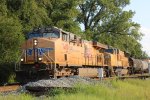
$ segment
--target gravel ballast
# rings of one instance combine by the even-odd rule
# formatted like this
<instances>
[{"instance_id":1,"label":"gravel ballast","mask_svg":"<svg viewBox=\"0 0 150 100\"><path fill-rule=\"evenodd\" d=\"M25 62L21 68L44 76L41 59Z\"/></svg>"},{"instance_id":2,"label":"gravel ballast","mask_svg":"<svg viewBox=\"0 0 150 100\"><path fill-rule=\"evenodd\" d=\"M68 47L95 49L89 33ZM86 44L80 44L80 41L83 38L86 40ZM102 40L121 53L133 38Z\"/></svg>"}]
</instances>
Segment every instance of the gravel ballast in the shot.
<instances>
[{"instance_id":1,"label":"gravel ballast","mask_svg":"<svg viewBox=\"0 0 150 100\"><path fill-rule=\"evenodd\" d=\"M31 88L35 88L38 87L36 88L44 87L42 88L46 87L44 88L48 87L47 88L53 87L51 88L60 87L69 88L74 86L75 84L82 83L87 84L91 84L95 82L95 80L85 77L75 76L72 76L68 77L64 77L57 79L53 79L41 80L34 82L30 82L25 85L25 87Z\"/></svg>"}]
</instances>

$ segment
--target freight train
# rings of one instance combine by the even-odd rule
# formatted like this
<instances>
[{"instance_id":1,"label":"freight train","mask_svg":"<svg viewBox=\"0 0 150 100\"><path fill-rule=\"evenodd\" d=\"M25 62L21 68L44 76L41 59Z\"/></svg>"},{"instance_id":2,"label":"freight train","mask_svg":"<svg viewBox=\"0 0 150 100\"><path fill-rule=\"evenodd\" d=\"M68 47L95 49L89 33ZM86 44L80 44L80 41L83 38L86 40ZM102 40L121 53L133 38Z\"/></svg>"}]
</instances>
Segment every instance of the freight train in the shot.
<instances>
[{"instance_id":1,"label":"freight train","mask_svg":"<svg viewBox=\"0 0 150 100\"><path fill-rule=\"evenodd\" d=\"M104 78L105 77L109 77L117 75L123 75L140 73L144 73L148 72L148 62L144 61L138 59L130 58L127 53L124 52L116 48L110 47L108 46L95 41L89 41L85 40L78 36L72 33L68 32L65 31L56 27L48 27L44 28L41 28L33 29L33 31L29 33L28 32L27 38L28 38L22 46L21 49L22 54L21 55L15 66L17 80L22 80L24 81L40 79L54 77L54 78L58 77L74 75L84 76L91 77L98 77L99 73L99 69L104 69L102 70Z\"/></svg>"}]
</instances>

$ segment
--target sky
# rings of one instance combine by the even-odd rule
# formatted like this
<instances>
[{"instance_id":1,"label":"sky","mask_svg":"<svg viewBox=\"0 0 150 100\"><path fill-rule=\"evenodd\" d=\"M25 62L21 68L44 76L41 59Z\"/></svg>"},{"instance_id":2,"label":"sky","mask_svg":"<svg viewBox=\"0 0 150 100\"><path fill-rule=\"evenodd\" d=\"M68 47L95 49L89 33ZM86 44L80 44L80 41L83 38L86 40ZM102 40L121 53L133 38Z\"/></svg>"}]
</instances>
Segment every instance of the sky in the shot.
<instances>
[{"instance_id":1,"label":"sky","mask_svg":"<svg viewBox=\"0 0 150 100\"><path fill-rule=\"evenodd\" d=\"M129 7L128 5L126 9L129 9L136 12L133 18L133 21L139 23L141 26L140 30L144 35L141 41L139 42L142 44L144 52L145 50L150 57L150 11L149 13L150 9L150 0L131 0Z\"/></svg>"}]
</instances>

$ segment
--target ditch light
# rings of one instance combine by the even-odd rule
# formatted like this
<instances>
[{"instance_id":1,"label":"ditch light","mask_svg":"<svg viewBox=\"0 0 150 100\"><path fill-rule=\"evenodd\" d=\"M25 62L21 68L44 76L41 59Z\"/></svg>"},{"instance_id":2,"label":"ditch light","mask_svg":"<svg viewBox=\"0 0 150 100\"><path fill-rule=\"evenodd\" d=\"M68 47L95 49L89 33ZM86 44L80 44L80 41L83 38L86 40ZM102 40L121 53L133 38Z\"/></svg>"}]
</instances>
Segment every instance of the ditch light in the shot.
<instances>
[{"instance_id":1,"label":"ditch light","mask_svg":"<svg viewBox=\"0 0 150 100\"><path fill-rule=\"evenodd\" d=\"M38 42L37 39L34 39L34 46L37 46Z\"/></svg>"}]
</instances>

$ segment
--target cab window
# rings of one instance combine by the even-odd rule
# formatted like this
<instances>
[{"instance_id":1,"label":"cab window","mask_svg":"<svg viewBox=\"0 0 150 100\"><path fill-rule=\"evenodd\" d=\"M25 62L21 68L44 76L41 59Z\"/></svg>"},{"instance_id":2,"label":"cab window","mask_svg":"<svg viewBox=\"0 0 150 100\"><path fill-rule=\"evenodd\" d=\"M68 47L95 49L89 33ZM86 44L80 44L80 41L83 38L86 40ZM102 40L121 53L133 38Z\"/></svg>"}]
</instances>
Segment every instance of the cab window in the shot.
<instances>
[{"instance_id":1,"label":"cab window","mask_svg":"<svg viewBox=\"0 0 150 100\"><path fill-rule=\"evenodd\" d=\"M68 41L68 34L62 32L62 40L64 41Z\"/></svg>"},{"instance_id":2,"label":"cab window","mask_svg":"<svg viewBox=\"0 0 150 100\"><path fill-rule=\"evenodd\" d=\"M105 52L107 52L113 54L118 54L118 49L106 49Z\"/></svg>"},{"instance_id":3,"label":"cab window","mask_svg":"<svg viewBox=\"0 0 150 100\"><path fill-rule=\"evenodd\" d=\"M113 49L106 49L105 52L110 53L112 53L113 55L114 51Z\"/></svg>"},{"instance_id":4,"label":"cab window","mask_svg":"<svg viewBox=\"0 0 150 100\"><path fill-rule=\"evenodd\" d=\"M30 38L39 37L46 37L55 38L59 38L60 36L60 34L58 30L56 30L49 28L50 29L44 28L46 29L41 29L33 30L33 32L29 33L28 34L27 38L30 39Z\"/></svg>"},{"instance_id":5,"label":"cab window","mask_svg":"<svg viewBox=\"0 0 150 100\"><path fill-rule=\"evenodd\" d=\"M50 31L52 32L44 33L43 32L43 37L48 37L55 38L59 38L59 33L56 31Z\"/></svg>"},{"instance_id":6,"label":"cab window","mask_svg":"<svg viewBox=\"0 0 150 100\"><path fill-rule=\"evenodd\" d=\"M29 33L27 37L28 39L36 37L43 37L43 35L36 32L31 32L33 33Z\"/></svg>"}]
</instances>

